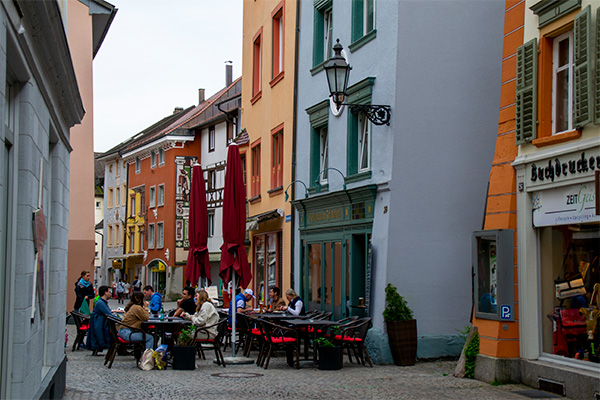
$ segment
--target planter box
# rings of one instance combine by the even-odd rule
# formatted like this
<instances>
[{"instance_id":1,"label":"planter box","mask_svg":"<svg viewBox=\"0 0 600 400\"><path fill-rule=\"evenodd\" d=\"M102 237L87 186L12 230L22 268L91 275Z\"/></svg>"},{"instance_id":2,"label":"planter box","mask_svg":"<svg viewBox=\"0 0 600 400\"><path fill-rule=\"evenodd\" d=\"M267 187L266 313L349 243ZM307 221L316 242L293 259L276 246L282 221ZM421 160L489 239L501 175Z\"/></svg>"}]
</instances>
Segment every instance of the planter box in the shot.
<instances>
[{"instance_id":1,"label":"planter box","mask_svg":"<svg viewBox=\"0 0 600 400\"><path fill-rule=\"evenodd\" d=\"M417 344L417 324L415 319L407 321L400 321L386 322L388 337L391 350L395 365L407 366L416 364Z\"/></svg>"},{"instance_id":2,"label":"planter box","mask_svg":"<svg viewBox=\"0 0 600 400\"><path fill-rule=\"evenodd\" d=\"M196 353L195 346L173 346L173 361L172 365L174 370L195 370L195 361Z\"/></svg>"},{"instance_id":3,"label":"planter box","mask_svg":"<svg viewBox=\"0 0 600 400\"><path fill-rule=\"evenodd\" d=\"M324 347L318 346L318 354L319 370L338 370L342 368L342 357L343 355L341 346L331 347Z\"/></svg>"}]
</instances>

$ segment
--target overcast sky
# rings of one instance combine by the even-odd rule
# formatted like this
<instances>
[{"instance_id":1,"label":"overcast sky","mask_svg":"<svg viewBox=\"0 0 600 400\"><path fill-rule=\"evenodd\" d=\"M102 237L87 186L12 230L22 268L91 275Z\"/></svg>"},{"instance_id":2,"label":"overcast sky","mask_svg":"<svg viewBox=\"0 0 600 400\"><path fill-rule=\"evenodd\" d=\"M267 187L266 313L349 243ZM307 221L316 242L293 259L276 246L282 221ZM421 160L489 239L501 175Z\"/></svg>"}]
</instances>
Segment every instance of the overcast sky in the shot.
<instances>
[{"instance_id":1,"label":"overcast sky","mask_svg":"<svg viewBox=\"0 0 600 400\"><path fill-rule=\"evenodd\" d=\"M120 143L173 112L174 107L186 107L198 104L198 88L206 88L206 99L225 86L225 61L233 60L233 80L241 75L242 39L242 0L107 0L118 8L117 14L99 51L94 60L94 152L104 152Z\"/></svg>"}]
</instances>

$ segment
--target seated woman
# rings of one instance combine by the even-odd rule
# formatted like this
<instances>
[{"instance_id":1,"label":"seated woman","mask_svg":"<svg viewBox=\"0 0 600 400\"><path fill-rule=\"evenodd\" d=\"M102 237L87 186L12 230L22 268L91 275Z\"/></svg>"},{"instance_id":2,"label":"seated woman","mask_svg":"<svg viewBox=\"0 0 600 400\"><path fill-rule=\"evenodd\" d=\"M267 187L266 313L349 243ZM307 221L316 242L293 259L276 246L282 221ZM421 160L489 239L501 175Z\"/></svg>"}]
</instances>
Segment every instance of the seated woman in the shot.
<instances>
[{"instance_id":1,"label":"seated woman","mask_svg":"<svg viewBox=\"0 0 600 400\"><path fill-rule=\"evenodd\" d=\"M204 289L197 292L195 297L197 306L195 314L191 315L185 311L181 315L184 319L191 320L196 327L201 328L215 324L219 321L219 316L214 306L210 300L208 293ZM207 329L209 335L207 335L206 331L199 331L197 337L199 339L214 339L217 335L217 326L212 327Z\"/></svg>"},{"instance_id":2,"label":"seated woman","mask_svg":"<svg viewBox=\"0 0 600 400\"><path fill-rule=\"evenodd\" d=\"M293 289L288 289L286 292L286 297L288 301L288 306L282 306L280 310L286 311L293 315L306 315L305 310L303 302Z\"/></svg>"},{"instance_id":3,"label":"seated woman","mask_svg":"<svg viewBox=\"0 0 600 400\"><path fill-rule=\"evenodd\" d=\"M123 323L134 328L141 328L142 323L149 320L148 302L144 300L144 294L141 292L135 292L131 295L131 299L125 308L125 313L122 320ZM135 342L141 342L143 339L143 332L132 331L130 328L123 326L118 332L119 337L125 340ZM146 333L145 348L150 349L154 348L154 343L153 336Z\"/></svg>"}]
</instances>

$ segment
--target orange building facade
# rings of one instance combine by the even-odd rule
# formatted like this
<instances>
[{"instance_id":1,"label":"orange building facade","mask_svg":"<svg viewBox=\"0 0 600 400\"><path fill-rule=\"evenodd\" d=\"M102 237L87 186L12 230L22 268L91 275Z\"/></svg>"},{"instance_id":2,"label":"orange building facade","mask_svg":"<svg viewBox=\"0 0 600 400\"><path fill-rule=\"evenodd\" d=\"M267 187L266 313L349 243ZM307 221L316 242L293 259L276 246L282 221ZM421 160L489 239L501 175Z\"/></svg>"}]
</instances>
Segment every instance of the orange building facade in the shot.
<instances>
[{"instance_id":1,"label":"orange building facade","mask_svg":"<svg viewBox=\"0 0 600 400\"><path fill-rule=\"evenodd\" d=\"M600 1L519 1L506 1L501 100L494 162L490 173L484 231L474 235L475 293L474 324L479 329L480 349L476 370L477 379L501 382L516 381L573 398L590 398L600 393L600 332L598 328L600 277L598 263L600 235L600 212L597 200L600 171L600 122L599 69L592 66L600 58Z\"/></svg>"},{"instance_id":2,"label":"orange building facade","mask_svg":"<svg viewBox=\"0 0 600 400\"><path fill-rule=\"evenodd\" d=\"M248 228L251 247L249 254L253 277L251 286L257 295L258 301L267 303L269 287L278 286L284 291L292 286L292 237L293 227L291 206L286 200L286 188L290 194L295 188L289 186L293 179L293 144L295 133L294 108L295 78L296 2L287 0L263 0L259 1L244 1L243 20L243 42L242 127L248 131L249 144L240 148L246 171L248 210Z\"/></svg>"}]
</instances>

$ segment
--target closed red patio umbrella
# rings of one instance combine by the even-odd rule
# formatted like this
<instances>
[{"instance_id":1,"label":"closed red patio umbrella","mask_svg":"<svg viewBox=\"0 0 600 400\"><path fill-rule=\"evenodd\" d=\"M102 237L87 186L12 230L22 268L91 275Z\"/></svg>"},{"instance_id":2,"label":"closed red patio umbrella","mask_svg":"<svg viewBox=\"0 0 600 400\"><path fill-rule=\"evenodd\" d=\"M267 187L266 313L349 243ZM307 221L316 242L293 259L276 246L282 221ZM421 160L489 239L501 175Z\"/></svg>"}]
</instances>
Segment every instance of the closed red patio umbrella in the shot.
<instances>
[{"instance_id":1,"label":"closed red patio umbrella","mask_svg":"<svg viewBox=\"0 0 600 400\"><path fill-rule=\"evenodd\" d=\"M221 248L220 275L225 285L232 281L231 295L232 307L232 355L231 362L241 361L236 357L235 340L236 342L235 291L238 286L245 288L251 280L252 276L248 262L246 250L244 246L246 227L246 197L241 160L237 144L231 143L228 149L224 189L223 208L223 244Z\"/></svg>"},{"instance_id":2,"label":"closed red patio umbrella","mask_svg":"<svg viewBox=\"0 0 600 400\"><path fill-rule=\"evenodd\" d=\"M210 264L207 244L208 230L208 219L206 197L205 182L201 165L197 163L193 165L189 212L189 224L188 237L190 246L185 270L186 276L190 281L192 285L197 284L200 277L207 279L207 286L211 284L211 268Z\"/></svg>"},{"instance_id":3,"label":"closed red patio umbrella","mask_svg":"<svg viewBox=\"0 0 600 400\"><path fill-rule=\"evenodd\" d=\"M233 278L233 272L239 277L239 286L246 288L252 278L244 245L246 229L246 197L241 160L237 144L233 143L229 145L226 168L223 205L223 243L221 247L220 276L227 285Z\"/></svg>"}]
</instances>

